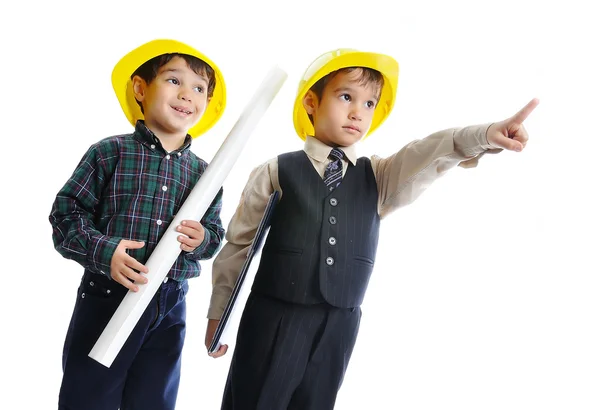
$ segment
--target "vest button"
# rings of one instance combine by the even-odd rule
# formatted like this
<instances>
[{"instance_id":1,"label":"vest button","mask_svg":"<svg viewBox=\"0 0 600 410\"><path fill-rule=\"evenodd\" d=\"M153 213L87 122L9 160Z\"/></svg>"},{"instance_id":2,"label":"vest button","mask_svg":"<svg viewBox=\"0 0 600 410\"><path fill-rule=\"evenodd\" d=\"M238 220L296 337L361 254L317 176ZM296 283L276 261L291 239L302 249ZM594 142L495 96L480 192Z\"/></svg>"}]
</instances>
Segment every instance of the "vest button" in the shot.
<instances>
[{"instance_id":1,"label":"vest button","mask_svg":"<svg viewBox=\"0 0 600 410\"><path fill-rule=\"evenodd\" d=\"M335 223L336 225L337 221L335 217L334 216L330 216L329 219L330 224L334 225Z\"/></svg>"},{"instance_id":2,"label":"vest button","mask_svg":"<svg viewBox=\"0 0 600 410\"><path fill-rule=\"evenodd\" d=\"M334 237L330 237L329 240L329 244L331 245L335 245L336 243L336 238Z\"/></svg>"},{"instance_id":3,"label":"vest button","mask_svg":"<svg viewBox=\"0 0 600 410\"><path fill-rule=\"evenodd\" d=\"M335 198L330 198L330 201L329 201L331 205L332 206L336 206L338 203L337 199Z\"/></svg>"},{"instance_id":4,"label":"vest button","mask_svg":"<svg viewBox=\"0 0 600 410\"><path fill-rule=\"evenodd\" d=\"M330 266L334 264L334 259L332 257L328 257L326 260L326 264Z\"/></svg>"}]
</instances>

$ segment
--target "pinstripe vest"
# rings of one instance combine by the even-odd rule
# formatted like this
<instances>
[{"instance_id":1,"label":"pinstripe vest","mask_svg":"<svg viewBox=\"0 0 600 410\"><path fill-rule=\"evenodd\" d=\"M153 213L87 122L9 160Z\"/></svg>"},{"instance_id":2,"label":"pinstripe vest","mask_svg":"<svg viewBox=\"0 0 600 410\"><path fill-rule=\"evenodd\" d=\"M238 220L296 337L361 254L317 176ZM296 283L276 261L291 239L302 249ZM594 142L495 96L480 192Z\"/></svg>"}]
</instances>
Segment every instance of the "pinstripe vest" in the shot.
<instances>
[{"instance_id":1,"label":"pinstripe vest","mask_svg":"<svg viewBox=\"0 0 600 410\"><path fill-rule=\"evenodd\" d=\"M261 260L252 289L256 292L294 303L313 304L326 302L333 306L345 308L361 306L373 268L378 240L380 219L377 211L378 193L374 175L369 158L359 158L355 166L349 165L341 184L333 192L329 191L304 151L298 151L278 156L279 180L283 194L273 214L270 231L263 247Z\"/></svg>"}]
</instances>

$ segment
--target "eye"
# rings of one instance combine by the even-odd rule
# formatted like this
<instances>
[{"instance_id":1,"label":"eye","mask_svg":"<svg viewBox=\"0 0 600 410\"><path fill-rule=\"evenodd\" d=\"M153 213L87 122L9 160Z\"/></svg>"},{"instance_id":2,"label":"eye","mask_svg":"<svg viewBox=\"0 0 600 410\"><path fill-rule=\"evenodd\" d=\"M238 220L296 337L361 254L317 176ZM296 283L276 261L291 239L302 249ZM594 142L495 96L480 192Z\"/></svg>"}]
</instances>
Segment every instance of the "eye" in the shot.
<instances>
[{"instance_id":1,"label":"eye","mask_svg":"<svg viewBox=\"0 0 600 410\"><path fill-rule=\"evenodd\" d=\"M194 90L200 93L204 93L204 87L200 86L198 86L194 88Z\"/></svg>"},{"instance_id":2,"label":"eye","mask_svg":"<svg viewBox=\"0 0 600 410\"><path fill-rule=\"evenodd\" d=\"M167 79L167 82L170 82L175 85L179 85L179 81L175 78L171 78Z\"/></svg>"},{"instance_id":3,"label":"eye","mask_svg":"<svg viewBox=\"0 0 600 410\"><path fill-rule=\"evenodd\" d=\"M374 101L367 101L366 103L366 107L370 109L370 108L374 108L376 104L375 103Z\"/></svg>"},{"instance_id":4,"label":"eye","mask_svg":"<svg viewBox=\"0 0 600 410\"><path fill-rule=\"evenodd\" d=\"M351 96L349 94L345 93L339 96L341 97L338 97L344 101L348 101L347 102L351 101Z\"/></svg>"}]
</instances>

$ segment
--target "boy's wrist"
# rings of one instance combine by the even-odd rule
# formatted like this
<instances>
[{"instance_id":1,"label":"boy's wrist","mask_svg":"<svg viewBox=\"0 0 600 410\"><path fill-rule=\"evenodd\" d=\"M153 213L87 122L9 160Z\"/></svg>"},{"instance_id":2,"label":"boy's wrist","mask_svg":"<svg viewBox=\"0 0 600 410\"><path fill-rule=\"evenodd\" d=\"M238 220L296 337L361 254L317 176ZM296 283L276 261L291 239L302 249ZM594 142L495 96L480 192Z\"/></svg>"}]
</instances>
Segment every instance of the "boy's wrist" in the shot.
<instances>
[{"instance_id":1,"label":"boy's wrist","mask_svg":"<svg viewBox=\"0 0 600 410\"><path fill-rule=\"evenodd\" d=\"M89 266L94 270L101 274L110 278L111 274L111 261L114 254L121 239L104 235L93 236L91 245L88 249L88 253L87 257Z\"/></svg>"},{"instance_id":2,"label":"boy's wrist","mask_svg":"<svg viewBox=\"0 0 600 410\"><path fill-rule=\"evenodd\" d=\"M204 231L204 237L202 241L194 250L185 253L188 255L193 256L200 256L204 253L210 242L210 231L203 227Z\"/></svg>"}]
</instances>

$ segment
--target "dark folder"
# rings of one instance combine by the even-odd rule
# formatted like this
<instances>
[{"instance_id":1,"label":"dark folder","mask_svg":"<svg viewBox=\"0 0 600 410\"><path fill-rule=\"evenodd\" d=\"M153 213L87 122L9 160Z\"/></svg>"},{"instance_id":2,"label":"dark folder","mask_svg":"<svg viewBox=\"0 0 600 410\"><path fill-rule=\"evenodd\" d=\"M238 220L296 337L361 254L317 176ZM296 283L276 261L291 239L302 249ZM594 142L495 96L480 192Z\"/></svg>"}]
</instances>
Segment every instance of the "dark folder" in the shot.
<instances>
[{"instance_id":1,"label":"dark folder","mask_svg":"<svg viewBox=\"0 0 600 410\"><path fill-rule=\"evenodd\" d=\"M249 250L246 258L235 284L231 295L226 306L208 351L212 353L216 352L221 345L220 341L226 328L237 300L246 276L254 256L261 248L266 235L269 231L271 218L279 197L279 192L275 191L270 197L254 238Z\"/></svg>"}]
</instances>

